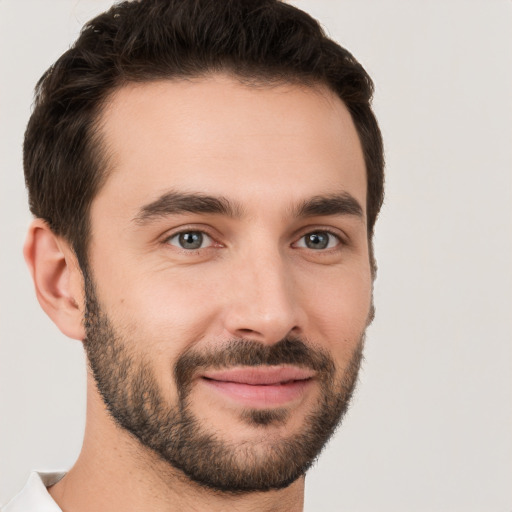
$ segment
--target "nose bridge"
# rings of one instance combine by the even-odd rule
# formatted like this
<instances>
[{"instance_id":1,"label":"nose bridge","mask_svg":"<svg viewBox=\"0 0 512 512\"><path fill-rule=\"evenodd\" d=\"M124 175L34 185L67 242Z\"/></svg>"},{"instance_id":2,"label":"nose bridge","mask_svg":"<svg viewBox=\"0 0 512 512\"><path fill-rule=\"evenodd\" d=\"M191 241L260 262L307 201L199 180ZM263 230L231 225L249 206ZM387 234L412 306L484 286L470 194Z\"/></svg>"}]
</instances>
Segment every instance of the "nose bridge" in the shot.
<instances>
[{"instance_id":1,"label":"nose bridge","mask_svg":"<svg viewBox=\"0 0 512 512\"><path fill-rule=\"evenodd\" d=\"M292 269L277 245L273 246L267 243L250 249L242 252L234 265L231 286L234 291L226 312L226 327L235 337L245 337L268 343L275 343L287 335L293 330L299 330L299 306L297 299Z\"/></svg>"}]
</instances>

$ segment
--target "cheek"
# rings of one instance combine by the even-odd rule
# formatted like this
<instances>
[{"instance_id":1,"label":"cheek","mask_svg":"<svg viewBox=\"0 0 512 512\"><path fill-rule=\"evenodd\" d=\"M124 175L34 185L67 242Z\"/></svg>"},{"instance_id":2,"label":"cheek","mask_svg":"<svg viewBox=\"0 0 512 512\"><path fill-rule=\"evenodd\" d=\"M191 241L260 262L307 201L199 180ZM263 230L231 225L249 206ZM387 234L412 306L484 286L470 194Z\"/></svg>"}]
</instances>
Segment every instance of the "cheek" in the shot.
<instances>
[{"instance_id":1,"label":"cheek","mask_svg":"<svg viewBox=\"0 0 512 512\"><path fill-rule=\"evenodd\" d=\"M185 276L177 272L167 271L130 272L125 265L124 272L113 272L106 276L102 288L105 292L101 297L101 302L116 328L135 351L148 353L155 364L160 364L159 359L167 365L191 345L204 337L205 331L215 315L215 305L212 299L212 291L206 288L192 272Z\"/></svg>"},{"instance_id":2,"label":"cheek","mask_svg":"<svg viewBox=\"0 0 512 512\"><path fill-rule=\"evenodd\" d=\"M362 266L358 268L344 271L323 280L316 279L315 285L309 287L307 306L309 313L309 319L308 324L312 339L322 341L331 352L334 358L340 362L346 362L359 342L367 326L372 300L372 281L369 267Z\"/></svg>"}]
</instances>

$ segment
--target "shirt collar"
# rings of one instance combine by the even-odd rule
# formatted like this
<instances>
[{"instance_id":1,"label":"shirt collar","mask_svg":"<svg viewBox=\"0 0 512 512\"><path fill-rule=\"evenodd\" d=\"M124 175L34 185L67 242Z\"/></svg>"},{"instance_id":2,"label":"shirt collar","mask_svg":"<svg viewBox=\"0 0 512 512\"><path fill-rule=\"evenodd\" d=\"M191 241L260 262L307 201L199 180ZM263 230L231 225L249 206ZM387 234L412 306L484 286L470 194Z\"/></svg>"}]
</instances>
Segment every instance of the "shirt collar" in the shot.
<instances>
[{"instance_id":1,"label":"shirt collar","mask_svg":"<svg viewBox=\"0 0 512 512\"><path fill-rule=\"evenodd\" d=\"M66 474L63 472L32 472L25 486L20 493L13 498L2 510L2 512L62 512L47 490L47 488L56 483Z\"/></svg>"}]
</instances>

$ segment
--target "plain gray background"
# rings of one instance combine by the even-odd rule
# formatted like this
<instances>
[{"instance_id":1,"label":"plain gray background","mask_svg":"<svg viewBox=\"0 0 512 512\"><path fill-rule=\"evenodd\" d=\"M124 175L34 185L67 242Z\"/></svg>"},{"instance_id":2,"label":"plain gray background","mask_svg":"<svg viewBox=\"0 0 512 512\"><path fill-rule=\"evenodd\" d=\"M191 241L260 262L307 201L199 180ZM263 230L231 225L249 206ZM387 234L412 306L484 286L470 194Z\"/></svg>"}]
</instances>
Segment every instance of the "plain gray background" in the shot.
<instances>
[{"instance_id":1,"label":"plain gray background","mask_svg":"<svg viewBox=\"0 0 512 512\"><path fill-rule=\"evenodd\" d=\"M375 106L385 139L387 154L387 200L377 226L376 249L380 269L375 289L377 317L368 334L365 363L353 405L338 433L307 477L306 509L310 511L426 511L512 511L512 327L511 323L512 279L512 2L508 0L304 0L293 2L320 19L329 34L353 52L374 78L377 87ZM68 469L79 452L84 423L85 372L80 343L66 339L39 309L21 253L26 228L30 220L22 176L21 143L30 110L33 86L44 70L69 46L83 23L111 3L104 0L0 0L0 481L0 503L7 501L23 484L31 469Z\"/></svg>"}]
</instances>

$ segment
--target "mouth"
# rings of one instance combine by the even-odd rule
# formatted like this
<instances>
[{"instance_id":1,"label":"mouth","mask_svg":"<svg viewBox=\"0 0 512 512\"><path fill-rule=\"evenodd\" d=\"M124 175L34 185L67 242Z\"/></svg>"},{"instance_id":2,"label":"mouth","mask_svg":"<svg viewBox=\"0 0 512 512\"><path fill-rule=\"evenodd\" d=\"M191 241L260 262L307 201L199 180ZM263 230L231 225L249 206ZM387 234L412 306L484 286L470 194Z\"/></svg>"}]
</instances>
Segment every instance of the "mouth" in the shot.
<instances>
[{"instance_id":1,"label":"mouth","mask_svg":"<svg viewBox=\"0 0 512 512\"><path fill-rule=\"evenodd\" d=\"M315 374L313 370L302 368L286 366L275 366L271 367L240 367L224 370L217 370L205 372L200 378L201 382L214 392L221 395L226 399L244 406L254 408L269 408L282 407L298 401L303 397L306 391L313 383Z\"/></svg>"}]
</instances>

